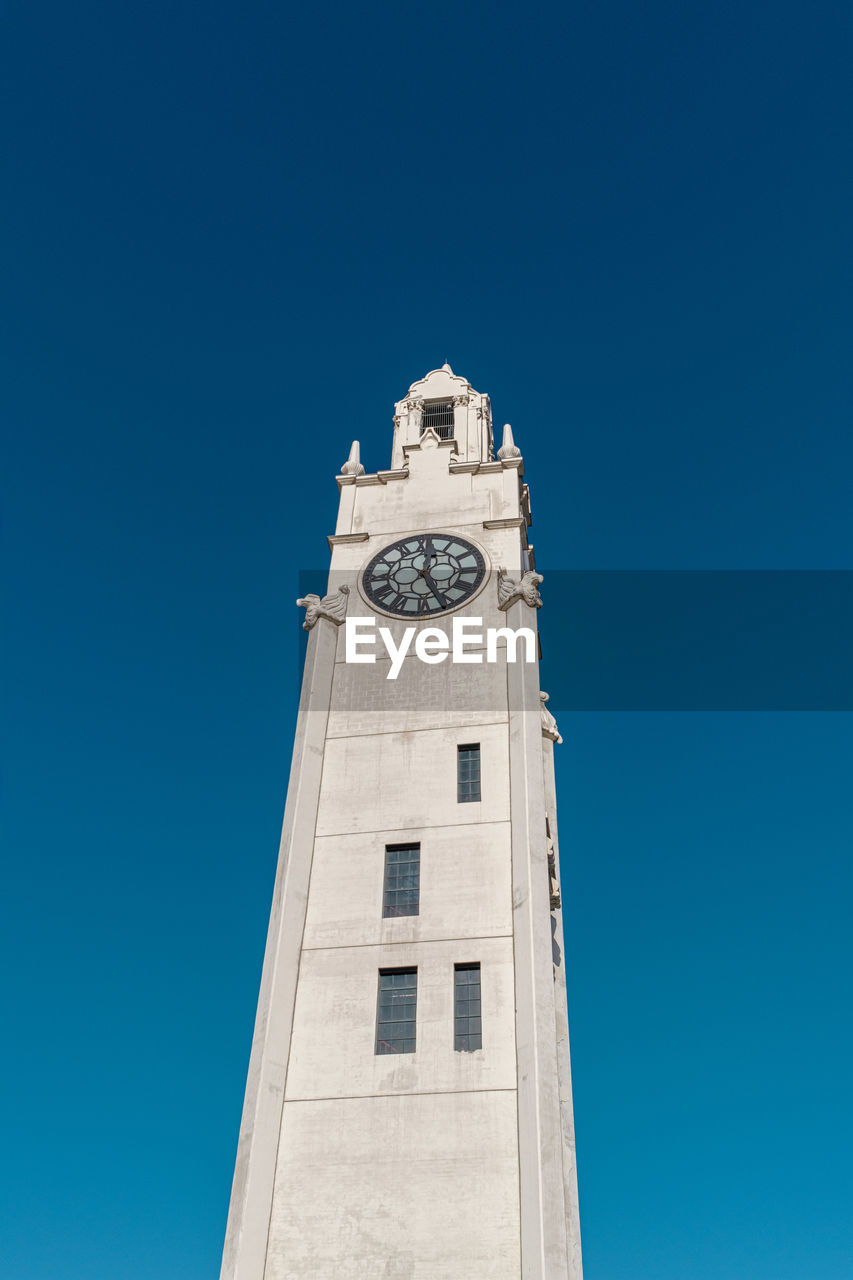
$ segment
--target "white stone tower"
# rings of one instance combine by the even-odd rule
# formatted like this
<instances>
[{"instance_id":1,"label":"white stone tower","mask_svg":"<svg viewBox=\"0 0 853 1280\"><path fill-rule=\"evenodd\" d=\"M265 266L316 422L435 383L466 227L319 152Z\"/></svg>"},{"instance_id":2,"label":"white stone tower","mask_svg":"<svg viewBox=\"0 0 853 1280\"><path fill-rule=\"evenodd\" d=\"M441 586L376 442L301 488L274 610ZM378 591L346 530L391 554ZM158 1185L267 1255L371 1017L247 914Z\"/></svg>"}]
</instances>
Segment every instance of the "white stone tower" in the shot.
<instances>
[{"instance_id":1,"label":"white stone tower","mask_svg":"<svg viewBox=\"0 0 853 1280\"><path fill-rule=\"evenodd\" d=\"M553 749L560 738L539 686L538 659L508 661L506 633L490 656L475 639L461 662L422 659L410 648L395 680L383 645L358 650L376 662L347 662L345 618L375 618L399 647L406 627L450 629L454 618L482 618L482 628L536 629L539 604L522 457L507 426L495 460L489 399L445 365L414 384L396 407L391 469L366 475L356 443L342 471L328 595L306 597L308 646L221 1274L231 1280L582 1280L561 911Z\"/></svg>"}]
</instances>

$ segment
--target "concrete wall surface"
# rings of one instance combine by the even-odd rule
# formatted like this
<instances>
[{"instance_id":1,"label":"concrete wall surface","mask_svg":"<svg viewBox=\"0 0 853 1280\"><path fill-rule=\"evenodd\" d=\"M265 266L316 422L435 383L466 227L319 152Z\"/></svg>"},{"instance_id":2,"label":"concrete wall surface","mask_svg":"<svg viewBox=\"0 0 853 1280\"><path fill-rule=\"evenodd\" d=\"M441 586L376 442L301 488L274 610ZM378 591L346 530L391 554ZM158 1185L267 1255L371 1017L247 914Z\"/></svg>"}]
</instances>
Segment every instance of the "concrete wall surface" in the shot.
<instances>
[{"instance_id":1,"label":"concrete wall surface","mask_svg":"<svg viewBox=\"0 0 853 1280\"><path fill-rule=\"evenodd\" d=\"M265 1277L270 1280L518 1280L520 1273L516 1096L510 1091L384 1097L285 1103Z\"/></svg>"},{"instance_id":2,"label":"concrete wall surface","mask_svg":"<svg viewBox=\"0 0 853 1280\"><path fill-rule=\"evenodd\" d=\"M417 828L509 820L508 745L506 725L491 724L465 728L328 738L325 748L317 827L317 836L350 834L374 831L410 831ZM481 803L457 803L457 745L473 741L481 744L484 782Z\"/></svg>"},{"instance_id":3,"label":"concrete wall surface","mask_svg":"<svg viewBox=\"0 0 853 1280\"><path fill-rule=\"evenodd\" d=\"M287 1100L401 1093L515 1089L516 1063L512 937L303 951L301 962L285 1096ZM415 1054L375 1054L379 968L417 966L417 1045ZM454 963L481 963L483 1049L471 1053L454 1050ZM413 1164L420 1160L418 1151L411 1151Z\"/></svg>"},{"instance_id":4,"label":"concrete wall surface","mask_svg":"<svg viewBox=\"0 0 853 1280\"><path fill-rule=\"evenodd\" d=\"M505 935L512 934L510 829L507 821L419 828L403 828L355 834L318 837L315 841L303 949ZM420 899L418 915L383 919L385 844L420 842ZM481 807L471 803L461 807L471 809Z\"/></svg>"}]
</instances>

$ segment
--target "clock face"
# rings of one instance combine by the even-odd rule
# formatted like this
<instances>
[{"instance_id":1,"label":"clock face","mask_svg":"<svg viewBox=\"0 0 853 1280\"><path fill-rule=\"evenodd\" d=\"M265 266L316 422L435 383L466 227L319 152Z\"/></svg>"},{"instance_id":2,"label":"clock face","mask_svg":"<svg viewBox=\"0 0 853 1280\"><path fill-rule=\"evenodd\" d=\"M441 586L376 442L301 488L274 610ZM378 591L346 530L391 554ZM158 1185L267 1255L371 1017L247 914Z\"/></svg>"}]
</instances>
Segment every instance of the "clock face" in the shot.
<instances>
[{"instance_id":1,"label":"clock face","mask_svg":"<svg viewBox=\"0 0 853 1280\"><path fill-rule=\"evenodd\" d=\"M393 543L375 556L364 571L363 588L369 599L382 611L401 617L429 616L456 608L470 598L482 584L486 571L484 557L476 547L459 537L442 534L421 534L411 536Z\"/></svg>"}]
</instances>

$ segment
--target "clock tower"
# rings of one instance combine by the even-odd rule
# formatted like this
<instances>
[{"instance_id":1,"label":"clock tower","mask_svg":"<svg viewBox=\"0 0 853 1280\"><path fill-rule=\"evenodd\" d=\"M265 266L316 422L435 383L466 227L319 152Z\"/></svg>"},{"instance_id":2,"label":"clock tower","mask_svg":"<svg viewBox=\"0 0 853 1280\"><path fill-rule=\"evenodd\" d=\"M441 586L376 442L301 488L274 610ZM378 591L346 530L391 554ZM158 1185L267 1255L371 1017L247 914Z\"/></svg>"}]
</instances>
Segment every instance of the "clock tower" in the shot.
<instances>
[{"instance_id":1,"label":"clock tower","mask_svg":"<svg viewBox=\"0 0 853 1280\"><path fill-rule=\"evenodd\" d=\"M541 581L527 533L532 519L522 457L507 425L495 457L490 401L446 365L414 383L395 409L391 469L366 472L356 441L337 479L340 499L327 594L303 598L308 645L222 1265L223 1280L581 1280L581 1271L553 753L561 738L540 687L536 647L515 640L536 633Z\"/></svg>"}]
</instances>

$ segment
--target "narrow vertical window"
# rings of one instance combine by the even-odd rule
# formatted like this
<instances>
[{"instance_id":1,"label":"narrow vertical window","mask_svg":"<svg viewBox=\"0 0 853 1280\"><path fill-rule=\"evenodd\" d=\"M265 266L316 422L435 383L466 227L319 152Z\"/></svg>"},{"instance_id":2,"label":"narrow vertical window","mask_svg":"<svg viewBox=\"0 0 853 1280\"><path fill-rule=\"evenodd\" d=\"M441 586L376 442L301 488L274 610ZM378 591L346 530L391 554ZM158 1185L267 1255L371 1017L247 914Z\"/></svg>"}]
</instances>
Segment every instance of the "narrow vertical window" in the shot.
<instances>
[{"instance_id":1,"label":"narrow vertical window","mask_svg":"<svg viewBox=\"0 0 853 1280\"><path fill-rule=\"evenodd\" d=\"M457 793L458 803L480 801L481 795L480 744L475 744L458 745L457 774Z\"/></svg>"},{"instance_id":2,"label":"narrow vertical window","mask_svg":"<svg viewBox=\"0 0 853 1280\"><path fill-rule=\"evenodd\" d=\"M383 903L383 917L410 916L419 914L419 887L420 845L416 844L386 845L385 858L385 873Z\"/></svg>"},{"instance_id":3,"label":"narrow vertical window","mask_svg":"<svg viewBox=\"0 0 853 1280\"><path fill-rule=\"evenodd\" d=\"M377 1055L415 1052L416 1036L417 973L416 968L384 969L379 971L379 982L376 1051Z\"/></svg>"},{"instance_id":4,"label":"narrow vertical window","mask_svg":"<svg viewBox=\"0 0 853 1280\"><path fill-rule=\"evenodd\" d=\"M455 964L455 998L454 1005L455 1027L455 1050L460 1051L472 1051L482 1048L481 994L480 971L480 964Z\"/></svg>"}]
</instances>

